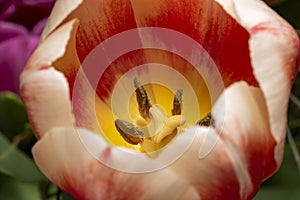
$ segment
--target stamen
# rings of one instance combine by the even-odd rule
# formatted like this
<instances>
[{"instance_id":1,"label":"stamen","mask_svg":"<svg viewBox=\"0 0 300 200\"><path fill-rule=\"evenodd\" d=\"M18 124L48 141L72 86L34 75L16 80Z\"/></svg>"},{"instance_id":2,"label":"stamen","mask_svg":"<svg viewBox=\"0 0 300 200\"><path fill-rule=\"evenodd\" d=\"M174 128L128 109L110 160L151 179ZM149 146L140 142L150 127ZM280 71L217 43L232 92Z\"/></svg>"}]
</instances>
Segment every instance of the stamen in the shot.
<instances>
[{"instance_id":1,"label":"stamen","mask_svg":"<svg viewBox=\"0 0 300 200\"><path fill-rule=\"evenodd\" d=\"M155 144L159 144L163 139L172 134L177 134L177 128L181 126L185 123L186 120L185 119L182 115L174 115L176 116L172 116L166 119L166 121L163 127L160 132L156 135L154 136L154 140L153 138Z\"/></svg>"},{"instance_id":2,"label":"stamen","mask_svg":"<svg viewBox=\"0 0 300 200\"><path fill-rule=\"evenodd\" d=\"M206 116L197 122L197 125L204 126L210 126L212 124L213 126L214 122L214 121L211 115L211 113L208 113Z\"/></svg>"},{"instance_id":3,"label":"stamen","mask_svg":"<svg viewBox=\"0 0 300 200\"><path fill-rule=\"evenodd\" d=\"M150 117L149 112L149 108L150 110L151 105L148 98L147 93L139 79L136 76L134 79L134 85L136 89L135 92L136 92L136 96L139 108L139 112L141 116L145 119L149 119Z\"/></svg>"},{"instance_id":4,"label":"stamen","mask_svg":"<svg viewBox=\"0 0 300 200\"><path fill-rule=\"evenodd\" d=\"M144 133L136 127L131 123L118 119L116 120L115 121L115 126L117 130L123 138L126 141L131 144L135 145L139 143L143 142Z\"/></svg>"},{"instance_id":5,"label":"stamen","mask_svg":"<svg viewBox=\"0 0 300 200\"><path fill-rule=\"evenodd\" d=\"M174 97L173 104L172 115L179 115L181 114L182 106L182 101L183 91L184 90L181 89L177 90L175 95Z\"/></svg>"},{"instance_id":6,"label":"stamen","mask_svg":"<svg viewBox=\"0 0 300 200\"><path fill-rule=\"evenodd\" d=\"M158 156L158 152L157 152L162 146L159 144L154 144L151 138L145 138L144 142L140 144L141 148L141 152L143 152L147 154L150 158L156 158Z\"/></svg>"},{"instance_id":7,"label":"stamen","mask_svg":"<svg viewBox=\"0 0 300 200\"><path fill-rule=\"evenodd\" d=\"M125 121L119 119L115 120L115 126L117 130L126 142L135 145L140 144L140 152L146 152L150 157L154 157L158 155L157 150L161 149L166 145L179 133L181 128L185 123L186 120L184 116L181 115L182 111L182 102L183 90L181 89L177 90L173 100L172 116L167 116L164 110L159 106L155 104L152 106L149 101L147 93L140 80L135 77L134 82L136 96L140 117L135 120L137 121L133 124L129 122Z\"/></svg>"}]
</instances>

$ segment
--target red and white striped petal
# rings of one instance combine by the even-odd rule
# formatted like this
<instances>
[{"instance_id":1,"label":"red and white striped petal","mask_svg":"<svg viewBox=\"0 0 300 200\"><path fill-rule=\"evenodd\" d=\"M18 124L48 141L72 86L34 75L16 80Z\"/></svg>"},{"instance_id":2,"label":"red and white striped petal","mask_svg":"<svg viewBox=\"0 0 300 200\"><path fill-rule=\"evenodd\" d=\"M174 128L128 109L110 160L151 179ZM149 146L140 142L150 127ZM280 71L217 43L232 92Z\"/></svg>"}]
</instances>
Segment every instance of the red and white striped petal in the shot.
<instances>
[{"instance_id":1,"label":"red and white striped petal","mask_svg":"<svg viewBox=\"0 0 300 200\"><path fill-rule=\"evenodd\" d=\"M154 173L138 174L133 174L121 172L110 168L104 165L89 154L79 137L78 132L81 133L81 137L86 137L86 140L93 141L94 145L102 146L98 148L108 149L109 147L105 147L105 143L99 136L82 129L75 129L72 127L57 127L52 129L41 139L37 143L33 148L34 159L39 167L48 178L60 187L71 194L78 199L143 199L200 199L194 188L186 181L177 177L178 176L168 169L165 169ZM104 152L100 152L98 156L103 156ZM110 154L106 157L113 159ZM124 164L128 164L125 160Z\"/></svg>"},{"instance_id":2,"label":"red and white striped petal","mask_svg":"<svg viewBox=\"0 0 300 200\"><path fill-rule=\"evenodd\" d=\"M129 198L134 199L161 198L173 194L172 199L176 197L181 198L185 195L192 195L192 199L198 195L203 199L249 199L255 194L264 174L267 170L266 166L272 161L273 149L275 143L268 129L268 122L264 119L266 109L261 91L257 88L250 87L245 83L237 83L227 89L216 104L213 114L216 128L193 128L176 138L162 153L157 159L152 161L146 158L133 162L130 157L115 155L115 148L108 147L102 138L86 130L63 127L53 129L37 143L33 150L33 154L38 165L51 180L76 197L83 199L96 198L118 198L133 193ZM180 144L187 144L185 140L190 140L194 133L196 136L192 144L182 156L172 164L169 170L164 170L142 175L122 173L105 166L95 159L103 156L116 162L121 166L137 164L137 168L152 163L159 162L175 153L173 147L180 148ZM225 120L223 115L217 115L225 110ZM207 155L201 158L201 152ZM188 188L188 194L182 192ZM127 190L122 189L125 183ZM274 159L272 164L276 166ZM160 180L158 184L155 180ZM176 196L173 191L177 191ZM225 97L225 106L223 99ZM135 196L136 192L140 194Z\"/></svg>"},{"instance_id":3,"label":"red and white striped petal","mask_svg":"<svg viewBox=\"0 0 300 200\"><path fill-rule=\"evenodd\" d=\"M257 191L259 186L266 174L272 173L276 168L276 163L273 157L275 142L269 130L269 124L266 115L266 107L261 90L248 85L244 82L238 82L227 88L215 105L212 112L214 119L214 126L209 128L193 128L174 140L179 139L183 141L194 131L197 133L193 145L170 167L176 174L192 184L199 193L202 199L251 199ZM225 112L225 116L221 113Z\"/></svg>"},{"instance_id":4,"label":"red and white striped petal","mask_svg":"<svg viewBox=\"0 0 300 200\"><path fill-rule=\"evenodd\" d=\"M218 68L222 76L225 87L236 81L244 80L253 85L258 85L253 75L249 56L248 41L249 35L245 29L241 25L228 15L216 1L208 0L163 0L154 2L146 0L132 0L131 2L133 9L136 22L138 27L160 27L177 31L188 36L199 43L207 51L214 61ZM166 60L174 66L177 60L176 60L174 55L166 55ZM155 51L152 55L146 54L148 59L154 57L159 57ZM200 56L191 50L190 51L191 57L195 57ZM158 37L156 42L161 42L163 46L165 41L161 41Z\"/></svg>"},{"instance_id":5,"label":"red and white striped petal","mask_svg":"<svg viewBox=\"0 0 300 200\"><path fill-rule=\"evenodd\" d=\"M250 53L254 74L264 94L266 102L271 132L277 143L275 150L275 158L279 167L281 162L285 138L285 129L287 117L287 108L290 90L296 74L299 63L299 40L297 35L292 27L261 1L257 0L218 0L224 7L226 11L230 13L241 25L247 29L250 35L249 43Z\"/></svg>"},{"instance_id":6,"label":"red and white striped petal","mask_svg":"<svg viewBox=\"0 0 300 200\"><path fill-rule=\"evenodd\" d=\"M78 19L73 19L64 24L57 29L48 36L46 40L39 44L37 48L25 66L23 74L31 73L32 70L37 70L42 67L47 66L53 66L58 70L64 73L64 74L68 80L71 90L76 75L79 68L81 64L80 63L76 51L75 42L76 44L76 35L79 23ZM22 75L23 78L25 75Z\"/></svg>"},{"instance_id":7,"label":"red and white striped petal","mask_svg":"<svg viewBox=\"0 0 300 200\"><path fill-rule=\"evenodd\" d=\"M73 126L75 122L72 112L71 103L69 96L69 87L67 81L65 77L62 73L55 70L54 68L45 66L45 67L38 70L27 73L22 75L20 90L21 96L26 108L32 127L37 138L39 139L45 135L48 131L54 127L61 126Z\"/></svg>"},{"instance_id":8,"label":"red and white striped petal","mask_svg":"<svg viewBox=\"0 0 300 200\"><path fill-rule=\"evenodd\" d=\"M214 117L216 129L219 133L222 140L225 144L230 153L230 155L235 161L235 171L240 172L238 177L240 184L240 190L241 198L252 197L256 192L262 181L263 180L275 171L278 166L274 159L274 150L276 142L271 134L266 104L262 91L258 88L251 87L242 81L241 83L236 83L225 90L212 110L212 114ZM220 115L220 113L225 113L225 116Z\"/></svg>"},{"instance_id":9,"label":"red and white striped petal","mask_svg":"<svg viewBox=\"0 0 300 200\"><path fill-rule=\"evenodd\" d=\"M68 0L70 1L57 0L55 4L51 13L51 15L48 19L47 23L44 29L40 39L40 43L41 43L59 26L64 22L68 15L82 3L82 0Z\"/></svg>"},{"instance_id":10,"label":"red and white striped petal","mask_svg":"<svg viewBox=\"0 0 300 200\"><path fill-rule=\"evenodd\" d=\"M78 59L75 46L76 38L76 34L78 26L78 20L71 20L58 28L48 36L46 40L41 43L36 50L27 63L21 77L21 81L20 86L23 99L28 110L32 110L29 116L33 125L37 127L35 132L39 139L48 129L50 127L56 126L57 124L49 122L54 121L60 122L57 125L63 125L63 121L64 114L71 115L72 110L76 116L76 124L96 131L96 124L98 123L94 115L94 110L89 106L95 97L93 88L85 82L84 76L80 73L77 72L81 65ZM53 105L54 108L60 104L71 104L64 107L64 109L51 109L51 115L46 115L47 111L43 111L43 116L38 116L35 112L39 109L47 110ZM36 105L37 102L27 101L34 95L42 99L44 95L53 97L51 98L57 98L51 102L43 101ZM77 82L77 87L75 93L73 91L73 85L76 78ZM66 98L59 98L60 93L65 93L61 96ZM73 94L74 99L70 98L70 94ZM53 68L47 67L45 66L53 66ZM47 102L47 106L45 106L44 102ZM63 112L63 110L69 110L67 112ZM39 90L34 89L38 86ZM54 117L52 116L62 116L60 117ZM40 123L37 121L43 121ZM70 109L71 106L73 110Z\"/></svg>"}]
</instances>

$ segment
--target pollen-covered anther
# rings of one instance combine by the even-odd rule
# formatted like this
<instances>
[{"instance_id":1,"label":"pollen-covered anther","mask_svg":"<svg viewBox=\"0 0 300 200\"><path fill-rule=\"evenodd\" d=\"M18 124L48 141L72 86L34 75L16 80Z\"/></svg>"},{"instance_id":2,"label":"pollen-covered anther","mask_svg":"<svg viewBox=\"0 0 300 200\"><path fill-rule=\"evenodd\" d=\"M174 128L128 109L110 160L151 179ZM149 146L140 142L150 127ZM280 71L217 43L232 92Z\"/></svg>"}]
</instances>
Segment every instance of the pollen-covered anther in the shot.
<instances>
[{"instance_id":1,"label":"pollen-covered anther","mask_svg":"<svg viewBox=\"0 0 300 200\"><path fill-rule=\"evenodd\" d=\"M147 93L140 80L136 77L134 79L134 85L136 89L135 91L136 93L136 97L139 108L139 112L141 116L145 119L149 120L150 116L149 115L149 110L151 107L150 101L149 101Z\"/></svg>"},{"instance_id":2,"label":"pollen-covered anther","mask_svg":"<svg viewBox=\"0 0 300 200\"><path fill-rule=\"evenodd\" d=\"M178 90L177 90L175 95L174 97L173 104L172 115L180 115L182 110L182 101L183 91L184 90L180 89Z\"/></svg>"},{"instance_id":3,"label":"pollen-covered anther","mask_svg":"<svg viewBox=\"0 0 300 200\"><path fill-rule=\"evenodd\" d=\"M133 145L139 145L141 152L145 152L149 156L153 158L158 157L158 150L162 149L165 146L181 131L181 127L185 124L186 118L182 114L182 103L183 91L182 89L178 89L175 94L173 100L173 107L171 111L172 115L171 116L167 115L165 110L163 106L159 104L155 104L151 105L148 97L147 92L142 83L136 76L133 82L134 82L135 92L140 116L137 117L132 123L119 119L115 120L115 126L117 130L126 142Z\"/></svg>"},{"instance_id":4,"label":"pollen-covered anther","mask_svg":"<svg viewBox=\"0 0 300 200\"><path fill-rule=\"evenodd\" d=\"M117 119L116 121L115 119L115 126L117 130L123 138L124 140L130 144L136 145L137 144L143 142L144 133L137 127L132 124L132 123L124 121L124 120Z\"/></svg>"},{"instance_id":5,"label":"pollen-covered anther","mask_svg":"<svg viewBox=\"0 0 300 200\"><path fill-rule=\"evenodd\" d=\"M162 140L168 136L172 134L177 134L178 130L177 129L185 124L186 120L184 116L180 115L173 115L175 116L168 117L165 122L162 128L153 138L154 143L157 144L161 143Z\"/></svg>"},{"instance_id":6,"label":"pollen-covered anther","mask_svg":"<svg viewBox=\"0 0 300 200\"><path fill-rule=\"evenodd\" d=\"M207 127L211 125L214 126L214 120L211 114L212 113L208 113L204 118L200 119L197 123L197 125L203 126L207 126Z\"/></svg>"}]
</instances>

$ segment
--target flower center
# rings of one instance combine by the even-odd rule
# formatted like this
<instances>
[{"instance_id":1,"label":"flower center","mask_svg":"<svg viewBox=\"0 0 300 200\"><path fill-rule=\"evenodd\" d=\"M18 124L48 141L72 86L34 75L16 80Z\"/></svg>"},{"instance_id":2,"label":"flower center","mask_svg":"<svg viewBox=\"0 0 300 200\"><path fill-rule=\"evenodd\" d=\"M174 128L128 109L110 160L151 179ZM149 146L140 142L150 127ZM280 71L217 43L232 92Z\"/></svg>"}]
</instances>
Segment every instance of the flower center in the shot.
<instances>
[{"instance_id":1,"label":"flower center","mask_svg":"<svg viewBox=\"0 0 300 200\"><path fill-rule=\"evenodd\" d=\"M178 89L174 95L172 101L170 101L169 105L172 105L172 109L170 109L167 113L161 105L157 104L152 105L146 90L144 86L139 79L135 77L133 82L135 89L135 95L139 114L136 120L130 122L120 119L115 119L115 128L126 142L132 145L138 145L141 152L145 152L151 157L157 157L157 151L164 147L166 145L180 132L184 131L186 122L186 117L182 115L183 99L182 101L184 91L182 89ZM208 116L201 120L196 123L202 125L208 126L210 122L210 114ZM161 87L156 85L155 87ZM166 114L170 112L170 115Z\"/></svg>"},{"instance_id":2,"label":"flower center","mask_svg":"<svg viewBox=\"0 0 300 200\"><path fill-rule=\"evenodd\" d=\"M95 106L98 126L95 126L95 132L99 132L107 141L110 145L124 147L136 150L138 152L143 152L150 156L154 157L179 134L183 133L190 127L198 125L209 125L210 122L209 117L204 117L210 112L212 101L212 97L207 84L199 73L192 68L186 67L184 71L158 63L149 63L132 68L125 73L116 71L117 82L101 79L98 89L99 100L96 97ZM105 92L101 92L104 88L101 82L106 83L111 81L110 96L105 96ZM109 77L112 75L102 76ZM205 120L198 120L204 118Z\"/></svg>"}]
</instances>

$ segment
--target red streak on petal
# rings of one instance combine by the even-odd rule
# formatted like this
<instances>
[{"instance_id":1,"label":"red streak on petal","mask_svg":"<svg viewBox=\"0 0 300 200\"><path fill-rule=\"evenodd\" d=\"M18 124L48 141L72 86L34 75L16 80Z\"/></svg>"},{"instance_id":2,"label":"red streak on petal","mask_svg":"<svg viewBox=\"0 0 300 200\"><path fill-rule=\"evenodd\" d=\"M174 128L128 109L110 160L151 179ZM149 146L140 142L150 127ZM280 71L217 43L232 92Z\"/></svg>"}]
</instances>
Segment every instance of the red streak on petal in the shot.
<instances>
[{"instance_id":1,"label":"red streak on petal","mask_svg":"<svg viewBox=\"0 0 300 200\"><path fill-rule=\"evenodd\" d=\"M224 142L234 147L234 151L238 152L242 155L244 160L247 164L248 170L247 170L251 178L251 188L249 188L248 195L251 199L257 192L262 181L274 173L277 169L277 164L275 160L274 153L276 142L272 136L271 132L260 133L258 138L258 133L254 130L242 133L243 128L242 128L238 119L236 119L235 129L243 134L237 135L230 132L224 132L220 133L220 136Z\"/></svg>"},{"instance_id":2,"label":"red streak on petal","mask_svg":"<svg viewBox=\"0 0 300 200\"><path fill-rule=\"evenodd\" d=\"M139 186L138 182L140 181L138 175L121 173L105 166L95 160L91 160L86 166L85 168L79 169L81 171L75 175L78 177L74 177L74 170L69 169L65 171L64 176L66 181L61 183L60 187L64 188L67 192L71 194L77 199L125 199L123 200L132 199L139 199L144 193L149 191L144 190Z\"/></svg>"},{"instance_id":3,"label":"red streak on petal","mask_svg":"<svg viewBox=\"0 0 300 200\"><path fill-rule=\"evenodd\" d=\"M29 117L29 120L32 130L34 130L34 133L37 139L40 139L41 137L40 132L38 127L38 123L36 123L36 121L34 117L31 117L35 115L35 110L30 107L31 106L25 106L28 104L24 104L24 105L26 108L27 113ZM36 96L32 95L24 95L27 90L26 85L22 85L20 89L20 93L22 97L22 101L25 102L36 102L37 99Z\"/></svg>"},{"instance_id":4,"label":"red streak on petal","mask_svg":"<svg viewBox=\"0 0 300 200\"><path fill-rule=\"evenodd\" d=\"M282 60L284 61L285 69L284 67L286 78L287 76L286 80L288 81L290 87L292 86L295 80L295 74L297 74L300 62L300 49L299 38L297 34L295 32L293 27L288 25L281 19L280 18L279 22L284 24L279 28L279 24L275 27L271 27L271 23L267 22L261 23L255 26L251 29L251 34L255 35L256 34L266 33L271 34L279 38L285 38L286 40L285 44L282 45L286 46L286 44L290 44L289 49L284 49L284 47L283 47L281 52ZM296 59L290 59L291 57L291 53L294 53L297 52L297 55L295 55Z\"/></svg>"},{"instance_id":5,"label":"red streak on petal","mask_svg":"<svg viewBox=\"0 0 300 200\"><path fill-rule=\"evenodd\" d=\"M94 5L85 4L79 9L70 15L68 18L79 17L80 23L76 37L76 48L81 63L85 58L97 45L116 34L138 27L157 27L166 28L178 31L190 37L201 44L209 53L218 67L222 75L226 87L234 82L241 80L246 80L249 84L258 86L258 84L253 74L250 60L248 43L249 37L248 32L231 17L226 13L220 5L213 1L208 1L199 2L195 0L191 1L170 1L166 0L161 3L156 3L152 11L140 16L133 9L130 1L111 1L107 0L102 3ZM131 66L126 66L121 62L117 63L120 74L126 72L130 68L148 60L147 55L143 55L142 51L136 51L137 54L130 54L129 59L137 59ZM107 76L102 78L101 83L109 83L106 89L97 92L103 98L107 98L111 92L112 84L116 78L113 74L109 74L115 77ZM73 82L72 78L77 73L69 73L68 78L71 88Z\"/></svg>"},{"instance_id":6,"label":"red streak on petal","mask_svg":"<svg viewBox=\"0 0 300 200\"><path fill-rule=\"evenodd\" d=\"M129 1L117 1L105 0L97 5L89 5L86 3L87 6L78 12L84 13L86 17L82 17L79 27L76 40L76 44L79 58L82 62L92 49L93 49L99 44L110 37L114 35L130 29L136 28L136 24L131 5ZM74 15L75 17L77 13L75 11ZM70 18L74 17L71 14Z\"/></svg>"},{"instance_id":7,"label":"red streak on petal","mask_svg":"<svg viewBox=\"0 0 300 200\"><path fill-rule=\"evenodd\" d=\"M105 71L102 76L99 80L97 88L97 93L102 100L105 100L109 98L114 87L114 86L121 76L127 72L131 69L137 66L147 63L147 60L145 59L144 50L135 50L137 51L129 52L123 55L115 60L111 64Z\"/></svg>"},{"instance_id":8,"label":"red streak on petal","mask_svg":"<svg viewBox=\"0 0 300 200\"><path fill-rule=\"evenodd\" d=\"M111 148L109 147L107 147L102 153L100 156L100 160L105 161L109 159L111 155Z\"/></svg>"},{"instance_id":9,"label":"red streak on petal","mask_svg":"<svg viewBox=\"0 0 300 200\"><path fill-rule=\"evenodd\" d=\"M244 80L253 85L258 85L258 84L253 74L249 53L249 49L248 44L249 36L248 32L231 17L214 1L183 1L177 2L165 0L164 3L160 3L155 10L155 12L150 12L146 14L141 14L141 19L137 18L138 26L145 27L162 27L174 30L176 30L189 36L201 44L209 53L219 68L221 72L226 86L238 80Z\"/></svg>"}]
</instances>

